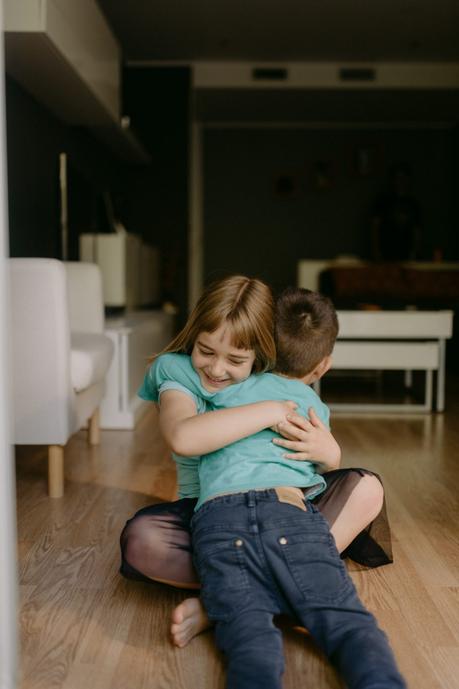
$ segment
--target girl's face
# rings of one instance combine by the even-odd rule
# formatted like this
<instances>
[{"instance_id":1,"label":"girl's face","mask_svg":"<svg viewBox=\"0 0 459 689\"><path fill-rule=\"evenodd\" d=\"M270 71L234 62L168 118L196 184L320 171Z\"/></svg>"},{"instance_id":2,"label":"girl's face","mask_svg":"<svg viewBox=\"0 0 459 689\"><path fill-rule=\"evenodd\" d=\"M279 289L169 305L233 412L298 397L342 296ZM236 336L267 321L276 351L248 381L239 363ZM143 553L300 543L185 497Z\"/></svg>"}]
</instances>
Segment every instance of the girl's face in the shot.
<instances>
[{"instance_id":1,"label":"girl's face","mask_svg":"<svg viewBox=\"0 0 459 689\"><path fill-rule=\"evenodd\" d=\"M255 354L254 350L238 349L231 344L231 329L224 324L212 333L203 332L198 335L191 354L192 363L200 378L203 387L210 392L215 392L235 383L241 382L250 375L255 359Z\"/></svg>"}]
</instances>

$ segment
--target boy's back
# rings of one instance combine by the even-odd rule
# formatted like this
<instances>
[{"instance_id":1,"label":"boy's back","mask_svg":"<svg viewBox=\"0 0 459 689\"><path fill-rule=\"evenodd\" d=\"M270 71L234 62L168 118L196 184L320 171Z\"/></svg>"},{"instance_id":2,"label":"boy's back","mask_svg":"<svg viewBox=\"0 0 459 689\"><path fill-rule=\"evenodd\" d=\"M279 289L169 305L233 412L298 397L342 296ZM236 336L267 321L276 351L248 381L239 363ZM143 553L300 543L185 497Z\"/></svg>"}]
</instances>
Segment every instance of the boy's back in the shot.
<instances>
[{"instance_id":1,"label":"boy's back","mask_svg":"<svg viewBox=\"0 0 459 689\"><path fill-rule=\"evenodd\" d=\"M214 496L224 493L244 492L253 489L289 486L308 488L308 497L313 497L325 488L325 480L317 472L314 464L307 461L300 462L283 458L285 450L271 442L278 435L269 429L260 432L235 442L214 452L201 457L199 472L201 492L197 510L202 503ZM270 399L275 400L290 400L298 404L297 412L305 417L312 406L322 422L328 425L329 414L328 409L313 390L301 381L269 373L265 373L252 376L241 384L229 387L213 396L209 403L209 408L213 409L240 406Z\"/></svg>"}]
</instances>

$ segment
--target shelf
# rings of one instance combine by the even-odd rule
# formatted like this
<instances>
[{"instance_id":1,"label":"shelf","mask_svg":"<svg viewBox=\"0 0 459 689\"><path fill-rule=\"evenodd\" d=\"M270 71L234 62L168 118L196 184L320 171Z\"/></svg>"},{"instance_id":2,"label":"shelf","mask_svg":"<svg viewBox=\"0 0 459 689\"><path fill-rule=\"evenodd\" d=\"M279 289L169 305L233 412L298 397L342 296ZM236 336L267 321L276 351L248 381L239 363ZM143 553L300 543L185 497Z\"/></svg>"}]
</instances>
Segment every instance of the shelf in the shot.
<instances>
[{"instance_id":1,"label":"shelf","mask_svg":"<svg viewBox=\"0 0 459 689\"><path fill-rule=\"evenodd\" d=\"M117 156L126 162L134 164L145 164L150 162L151 158L130 130L120 127L120 52L119 47L94 0L81 0L77 5L64 5L48 0L43 4L33 0L8 0L5 4L5 70L40 102L53 112L59 119L70 125L85 126Z\"/></svg>"},{"instance_id":2,"label":"shelf","mask_svg":"<svg viewBox=\"0 0 459 689\"><path fill-rule=\"evenodd\" d=\"M90 127L91 133L98 139L118 157L128 163L135 164L142 164L146 165L151 163L152 159L135 135L130 129L124 129L118 123L114 122L105 126Z\"/></svg>"}]
</instances>

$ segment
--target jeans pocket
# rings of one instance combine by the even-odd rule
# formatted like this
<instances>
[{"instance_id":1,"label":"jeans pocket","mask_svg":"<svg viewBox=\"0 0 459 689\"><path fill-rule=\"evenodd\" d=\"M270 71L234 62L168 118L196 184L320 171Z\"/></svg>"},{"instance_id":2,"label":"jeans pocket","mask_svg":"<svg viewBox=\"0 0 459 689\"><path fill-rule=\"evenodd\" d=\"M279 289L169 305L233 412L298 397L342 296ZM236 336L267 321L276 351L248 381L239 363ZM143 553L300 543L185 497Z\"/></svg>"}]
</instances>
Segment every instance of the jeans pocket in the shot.
<instances>
[{"instance_id":1,"label":"jeans pocket","mask_svg":"<svg viewBox=\"0 0 459 689\"><path fill-rule=\"evenodd\" d=\"M245 544L242 538L232 536L208 543L203 543L199 538L195 545L194 558L196 567L201 583L201 597L209 617L216 620L226 620L243 605L250 587L245 554Z\"/></svg>"},{"instance_id":2,"label":"jeans pocket","mask_svg":"<svg viewBox=\"0 0 459 689\"><path fill-rule=\"evenodd\" d=\"M279 538L278 543L281 557L284 561L291 576L302 596L309 601L327 604L343 600L354 589L352 581L338 553L332 536L328 534L299 533Z\"/></svg>"}]
</instances>

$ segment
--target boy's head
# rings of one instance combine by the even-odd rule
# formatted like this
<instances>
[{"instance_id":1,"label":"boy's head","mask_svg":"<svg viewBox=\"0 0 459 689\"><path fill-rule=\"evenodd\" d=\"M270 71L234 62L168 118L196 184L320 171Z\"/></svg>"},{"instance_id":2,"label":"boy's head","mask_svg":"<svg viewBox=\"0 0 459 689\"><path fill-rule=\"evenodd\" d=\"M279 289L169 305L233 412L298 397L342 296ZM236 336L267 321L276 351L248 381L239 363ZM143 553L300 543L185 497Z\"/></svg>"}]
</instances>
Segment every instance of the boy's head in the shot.
<instances>
[{"instance_id":1,"label":"boy's head","mask_svg":"<svg viewBox=\"0 0 459 689\"><path fill-rule=\"evenodd\" d=\"M296 378L311 377L311 381L319 378L329 369L331 362L331 355L338 332L338 321L335 309L330 299L317 292L300 288L292 287L285 290L277 299L275 307L275 336L277 352L276 372Z\"/></svg>"}]
</instances>

